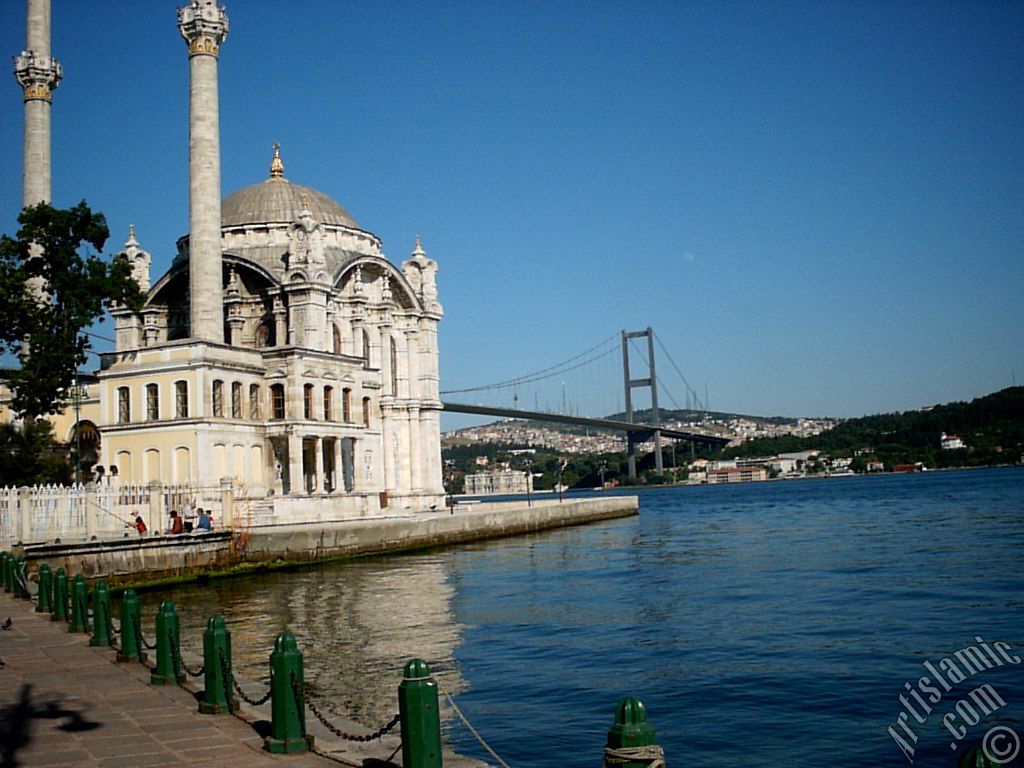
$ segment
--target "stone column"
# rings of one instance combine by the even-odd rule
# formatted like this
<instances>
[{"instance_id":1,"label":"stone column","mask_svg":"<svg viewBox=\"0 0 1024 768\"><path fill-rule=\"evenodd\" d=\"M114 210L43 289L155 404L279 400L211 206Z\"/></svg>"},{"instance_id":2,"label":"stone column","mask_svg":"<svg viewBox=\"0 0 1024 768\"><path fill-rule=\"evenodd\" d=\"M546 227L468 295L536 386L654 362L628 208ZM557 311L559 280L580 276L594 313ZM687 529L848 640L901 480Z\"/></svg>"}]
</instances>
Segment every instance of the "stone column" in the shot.
<instances>
[{"instance_id":1,"label":"stone column","mask_svg":"<svg viewBox=\"0 0 1024 768\"><path fill-rule=\"evenodd\" d=\"M303 441L301 436L292 434L288 436L288 495L300 495L305 493L305 480L303 470Z\"/></svg>"},{"instance_id":2,"label":"stone column","mask_svg":"<svg viewBox=\"0 0 1024 768\"><path fill-rule=\"evenodd\" d=\"M28 12L26 42L26 49L14 58L14 74L23 91L24 109L23 160L23 207L51 201L51 104L52 94L62 78L62 67L50 54L50 0L28 0L27 8Z\"/></svg>"},{"instance_id":3,"label":"stone column","mask_svg":"<svg viewBox=\"0 0 1024 768\"><path fill-rule=\"evenodd\" d=\"M51 106L52 94L62 78L62 67L50 54L50 0L28 0L26 49L14 58L14 76L23 90L24 114L23 139L23 208L51 200ZM30 290L42 299L47 291L42 279L34 278L30 282ZM39 246L33 244L31 254L39 254Z\"/></svg>"},{"instance_id":4,"label":"stone column","mask_svg":"<svg viewBox=\"0 0 1024 768\"><path fill-rule=\"evenodd\" d=\"M156 535L162 532L163 520L163 486L160 480L152 480L148 483L149 495L149 505L146 523L151 535Z\"/></svg>"},{"instance_id":5,"label":"stone column","mask_svg":"<svg viewBox=\"0 0 1024 768\"><path fill-rule=\"evenodd\" d=\"M222 518L219 525L223 528L228 529L234 527L234 491L233 482L230 477L225 477L220 479L221 498L222 508Z\"/></svg>"},{"instance_id":6,"label":"stone column","mask_svg":"<svg viewBox=\"0 0 1024 768\"><path fill-rule=\"evenodd\" d=\"M284 306L279 297L275 296L273 300L273 305L272 312L274 316L275 324L275 340L274 347L281 347L286 346L288 342L287 335L287 311Z\"/></svg>"},{"instance_id":7,"label":"stone column","mask_svg":"<svg viewBox=\"0 0 1024 768\"><path fill-rule=\"evenodd\" d=\"M325 491L324 474L323 447L323 437L313 437L314 482L313 492Z\"/></svg>"},{"instance_id":8,"label":"stone column","mask_svg":"<svg viewBox=\"0 0 1024 768\"><path fill-rule=\"evenodd\" d=\"M418 407L409 407L409 419L406 425L408 437L407 450L410 456L409 466L410 470L410 490L418 491L424 488L423 475L425 457L421 453L421 443L420 412Z\"/></svg>"},{"instance_id":9,"label":"stone column","mask_svg":"<svg viewBox=\"0 0 1024 768\"><path fill-rule=\"evenodd\" d=\"M190 192L189 265L191 322L190 337L223 343L222 271L221 260L221 214L218 81L218 48L227 36L228 20L223 7L210 0L192 0L189 4L178 10L178 27L188 46L190 66Z\"/></svg>"}]
</instances>

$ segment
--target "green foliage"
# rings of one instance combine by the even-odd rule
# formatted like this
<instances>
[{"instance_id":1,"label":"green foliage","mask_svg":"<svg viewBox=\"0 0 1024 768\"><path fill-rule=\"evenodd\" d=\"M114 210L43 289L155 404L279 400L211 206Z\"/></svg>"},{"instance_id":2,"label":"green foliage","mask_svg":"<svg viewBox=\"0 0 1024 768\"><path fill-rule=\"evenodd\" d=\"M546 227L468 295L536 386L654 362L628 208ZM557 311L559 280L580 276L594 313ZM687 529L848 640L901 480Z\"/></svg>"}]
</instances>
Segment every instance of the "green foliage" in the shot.
<instances>
[{"instance_id":1,"label":"green foliage","mask_svg":"<svg viewBox=\"0 0 1024 768\"><path fill-rule=\"evenodd\" d=\"M22 426L11 424L0 424L0 487L55 483L66 484L71 481L71 470L66 460L61 447L54 443L52 428L48 422L41 420L27 423Z\"/></svg>"},{"instance_id":2,"label":"green foliage","mask_svg":"<svg viewBox=\"0 0 1024 768\"><path fill-rule=\"evenodd\" d=\"M854 470L858 471L867 466L863 455L875 456L891 470L893 464L922 462L929 467L979 466L1018 462L1024 442L1024 387L1012 387L965 403L957 402L922 410L870 416L849 420L817 436L802 438L791 436L753 440L723 452L724 457L751 457L806 450L819 450L833 456L855 456ZM941 450L940 436L943 432L961 436L969 448L954 450Z\"/></svg>"},{"instance_id":3,"label":"green foliage","mask_svg":"<svg viewBox=\"0 0 1024 768\"><path fill-rule=\"evenodd\" d=\"M4 234L0 242L0 347L19 356L21 366L8 381L14 393L12 410L30 421L64 408L78 368L85 364L91 344L84 331L117 302L138 312L145 298L131 276L131 267L123 260L105 261L100 255L109 233L103 214L93 212L84 201L67 211L42 204L24 209L17 220L21 226L15 239ZM44 286L45 294L31 286Z\"/></svg>"}]
</instances>

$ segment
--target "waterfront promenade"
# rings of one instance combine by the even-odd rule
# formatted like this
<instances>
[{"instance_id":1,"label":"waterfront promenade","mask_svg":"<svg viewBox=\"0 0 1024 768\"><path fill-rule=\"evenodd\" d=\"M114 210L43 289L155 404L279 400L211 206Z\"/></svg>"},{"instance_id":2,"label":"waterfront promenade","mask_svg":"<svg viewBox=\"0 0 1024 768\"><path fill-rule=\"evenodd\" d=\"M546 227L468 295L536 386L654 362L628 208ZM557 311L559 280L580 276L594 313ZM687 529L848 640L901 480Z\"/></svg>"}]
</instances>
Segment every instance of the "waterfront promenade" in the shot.
<instances>
[{"instance_id":1,"label":"waterfront promenade","mask_svg":"<svg viewBox=\"0 0 1024 768\"><path fill-rule=\"evenodd\" d=\"M262 738L252 724L232 716L200 716L194 694L178 686L149 686L149 668L141 664L116 664L112 648L89 648L87 635L67 633L67 624L50 622L48 614L35 614L31 603L0 593L0 617L13 619L11 630L0 632L0 657L5 665L0 671L0 764L7 766L61 766L117 768L211 765L252 768L280 765L307 767L337 765L333 761L313 754L285 757L272 756L262 750Z\"/></svg>"},{"instance_id":2,"label":"waterfront promenade","mask_svg":"<svg viewBox=\"0 0 1024 768\"><path fill-rule=\"evenodd\" d=\"M339 740L308 714L307 731L316 738L316 754L272 755L263 750L263 736L270 729L270 703L257 707L242 706L236 716L198 714L198 690L193 687L149 685L150 668L143 664L116 664L114 648L90 648L87 635L68 633L65 622L51 622L48 614L36 614L31 603L0 592L0 620L11 617L11 627L0 634L0 766L65 766L107 768L161 768L165 766L217 766L221 768L316 767L341 765L397 768L402 763L397 732L366 743ZM445 750L444 763L455 768L481 768L483 764ZM357 735L369 733L367 728L344 718L332 717L335 726ZM242 680L248 691L258 690L259 682ZM187 662L198 666L199 659L181 651Z\"/></svg>"}]
</instances>

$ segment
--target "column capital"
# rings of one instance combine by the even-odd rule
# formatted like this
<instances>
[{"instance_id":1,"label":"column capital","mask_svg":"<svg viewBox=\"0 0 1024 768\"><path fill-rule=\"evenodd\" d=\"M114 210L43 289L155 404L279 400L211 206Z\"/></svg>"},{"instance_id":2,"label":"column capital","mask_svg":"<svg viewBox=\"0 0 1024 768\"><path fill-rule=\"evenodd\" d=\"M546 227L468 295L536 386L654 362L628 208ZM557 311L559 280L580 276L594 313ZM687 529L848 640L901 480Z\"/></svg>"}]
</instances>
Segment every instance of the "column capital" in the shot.
<instances>
[{"instance_id":1,"label":"column capital","mask_svg":"<svg viewBox=\"0 0 1024 768\"><path fill-rule=\"evenodd\" d=\"M212 0L191 0L190 4L178 9L178 28L188 45L189 56L208 55L217 58L221 44L226 38L229 26L228 19L224 6L218 5Z\"/></svg>"},{"instance_id":2,"label":"column capital","mask_svg":"<svg viewBox=\"0 0 1024 768\"><path fill-rule=\"evenodd\" d=\"M31 100L40 100L51 102L52 94L61 80L63 73L61 65L54 57L36 55L32 50L25 50L19 55L13 57L15 77L23 89L23 100L27 102Z\"/></svg>"}]
</instances>

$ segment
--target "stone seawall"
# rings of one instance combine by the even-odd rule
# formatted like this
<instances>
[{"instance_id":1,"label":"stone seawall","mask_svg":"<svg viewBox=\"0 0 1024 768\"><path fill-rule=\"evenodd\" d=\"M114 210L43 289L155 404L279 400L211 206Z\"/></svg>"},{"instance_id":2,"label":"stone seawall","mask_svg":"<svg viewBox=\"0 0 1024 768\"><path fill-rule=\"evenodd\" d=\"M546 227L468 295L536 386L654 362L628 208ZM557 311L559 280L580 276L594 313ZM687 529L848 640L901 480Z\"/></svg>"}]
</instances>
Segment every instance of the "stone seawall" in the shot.
<instances>
[{"instance_id":1,"label":"stone seawall","mask_svg":"<svg viewBox=\"0 0 1024 768\"><path fill-rule=\"evenodd\" d=\"M247 556L263 560L304 560L405 551L442 545L517 535L553 528L565 527L638 514L638 497L615 497L572 500L561 503L554 500L534 503L530 508L525 502L487 503L458 509L455 514L439 512L392 519L372 519L330 524L285 526L252 530L246 548Z\"/></svg>"},{"instance_id":2,"label":"stone seawall","mask_svg":"<svg viewBox=\"0 0 1024 768\"><path fill-rule=\"evenodd\" d=\"M446 511L391 518L377 518L283 526L254 527L250 529L175 536L162 535L68 544L27 545L22 550L32 571L45 561L53 570L61 566L70 574L82 572L89 578L104 578L111 587L156 584L293 566L308 562L407 551L516 535L636 515L639 504L636 496L537 501L530 507L524 502L503 502L459 505L453 515Z\"/></svg>"}]
</instances>

